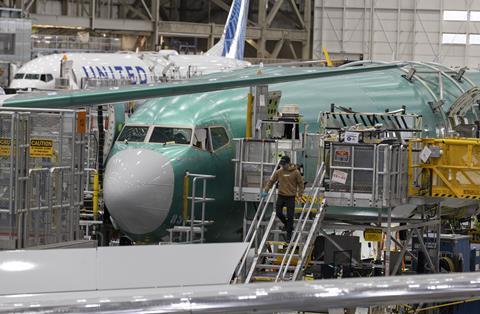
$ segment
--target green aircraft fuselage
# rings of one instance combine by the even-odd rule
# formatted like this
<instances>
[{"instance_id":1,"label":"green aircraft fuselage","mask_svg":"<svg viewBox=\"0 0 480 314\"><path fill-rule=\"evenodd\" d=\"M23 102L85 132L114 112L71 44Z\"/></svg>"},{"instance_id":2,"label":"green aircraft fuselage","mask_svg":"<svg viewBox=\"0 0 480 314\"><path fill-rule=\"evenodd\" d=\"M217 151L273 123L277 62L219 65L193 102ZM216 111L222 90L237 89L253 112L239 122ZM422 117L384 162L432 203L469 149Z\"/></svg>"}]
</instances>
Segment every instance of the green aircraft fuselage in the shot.
<instances>
[{"instance_id":1,"label":"green aircraft fuselage","mask_svg":"<svg viewBox=\"0 0 480 314\"><path fill-rule=\"evenodd\" d=\"M142 142L128 141L117 141L114 145L108 161L105 182L105 198L106 204L117 225L134 239L144 239L157 240L166 235L168 228L182 220L184 176L186 172L216 175L215 179L208 183L207 195L216 199L207 206L207 219L216 221L208 228L207 239L213 241L240 240L244 208L242 204L233 201L234 167L232 160L235 154L233 139L245 136L247 98L248 87L228 90L147 100L129 119L126 126L163 126L193 129L220 126L225 128L230 140L228 144L212 152L190 145L180 144L148 143L148 135ZM299 106L304 123L309 126L309 133L318 130L319 112L329 111L332 103L361 112L383 112L387 109L394 110L406 106L408 112L422 115L425 134L434 137L444 127L443 122L432 111L430 104L436 100L434 95L439 93L437 74L423 74L430 90L417 80L410 81L404 78L405 72L398 67L372 72L361 72L345 75L275 84L269 86L270 91L278 90L282 92L280 105L295 104ZM153 198L156 190L152 186L131 174L132 178L119 178L115 184L127 181L130 188L114 195L113 191L119 187L108 183L108 171L121 175L122 171L116 171L115 167L126 167L124 173L130 173L122 160L113 161L120 153L131 150L138 156L137 164L141 165L142 154L153 152L161 156L162 163L173 169L173 179L168 188L173 191L159 196L172 199ZM466 90L473 86L466 81L454 82L446 76L443 81L445 110ZM255 76L257 68L249 68L213 75L198 80L207 81ZM266 67L260 70L266 74L283 75L293 70L288 67ZM155 215L155 202L159 205L170 204L161 218ZM480 82L478 73L469 73L470 80ZM162 173L151 174L154 181L162 180ZM134 205L124 206L120 209L115 207L126 203ZM144 187L149 189L147 193L139 192ZM143 224L148 225L146 229L136 227ZM154 187L162 190L162 182ZM294 70L308 72L311 68ZM158 169L167 169L163 165ZM134 203L130 201L138 196Z\"/></svg>"}]
</instances>

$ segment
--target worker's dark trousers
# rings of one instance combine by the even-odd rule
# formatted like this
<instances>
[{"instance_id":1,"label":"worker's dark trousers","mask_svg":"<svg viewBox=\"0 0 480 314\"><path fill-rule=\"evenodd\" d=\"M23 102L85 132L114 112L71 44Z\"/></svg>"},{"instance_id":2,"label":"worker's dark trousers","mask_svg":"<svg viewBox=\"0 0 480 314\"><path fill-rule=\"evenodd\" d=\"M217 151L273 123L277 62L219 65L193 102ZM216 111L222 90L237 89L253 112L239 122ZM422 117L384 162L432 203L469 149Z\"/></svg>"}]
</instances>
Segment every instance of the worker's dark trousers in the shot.
<instances>
[{"instance_id":1,"label":"worker's dark trousers","mask_svg":"<svg viewBox=\"0 0 480 314\"><path fill-rule=\"evenodd\" d=\"M287 234L287 238L290 239L293 229L294 216L295 204L295 196L288 196L278 195L276 206L276 215L282 222L285 226ZM283 207L287 207L287 218L283 213Z\"/></svg>"}]
</instances>

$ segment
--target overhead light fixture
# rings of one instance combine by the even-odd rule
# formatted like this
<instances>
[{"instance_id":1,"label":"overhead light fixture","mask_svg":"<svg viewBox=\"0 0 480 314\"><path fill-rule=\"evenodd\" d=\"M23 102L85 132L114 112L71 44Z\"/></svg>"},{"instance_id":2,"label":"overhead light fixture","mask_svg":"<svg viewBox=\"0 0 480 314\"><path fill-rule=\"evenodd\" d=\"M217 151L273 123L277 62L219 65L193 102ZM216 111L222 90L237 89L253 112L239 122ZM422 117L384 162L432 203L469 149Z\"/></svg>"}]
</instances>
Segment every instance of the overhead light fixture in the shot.
<instances>
[{"instance_id":1,"label":"overhead light fixture","mask_svg":"<svg viewBox=\"0 0 480 314\"><path fill-rule=\"evenodd\" d=\"M86 29L83 27L76 26L72 26L60 25L62 26L57 25L39 24L33 24L32 27L41 28L47 28L64 29L69 29L82 30Z\"/></svg>"}]
</instances>

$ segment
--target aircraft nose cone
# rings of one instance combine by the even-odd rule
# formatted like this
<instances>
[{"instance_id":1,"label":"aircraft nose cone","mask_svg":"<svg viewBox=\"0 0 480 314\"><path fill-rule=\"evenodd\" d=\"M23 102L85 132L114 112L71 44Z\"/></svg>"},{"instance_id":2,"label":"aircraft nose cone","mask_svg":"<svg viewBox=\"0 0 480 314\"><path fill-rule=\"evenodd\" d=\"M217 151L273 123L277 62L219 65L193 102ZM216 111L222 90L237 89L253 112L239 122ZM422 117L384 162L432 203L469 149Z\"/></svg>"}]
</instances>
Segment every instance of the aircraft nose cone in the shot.
<instances>
[{"instance_id":1,"label":"aircraft nose cone","mask_svg":"<svg viewBox=\"0 0 480 314\"><path fill-rule=\"evenodd\" d=\"M164 221L168 214L172 201L174 189L174 174L172 165L162 154L146 149L126 149L115 154L108 162L105 173L104 182L104 195L105 203L111 215L122 230L134 234L143 234L151 232L158 228Z\"/></svg>"}]
</instances>

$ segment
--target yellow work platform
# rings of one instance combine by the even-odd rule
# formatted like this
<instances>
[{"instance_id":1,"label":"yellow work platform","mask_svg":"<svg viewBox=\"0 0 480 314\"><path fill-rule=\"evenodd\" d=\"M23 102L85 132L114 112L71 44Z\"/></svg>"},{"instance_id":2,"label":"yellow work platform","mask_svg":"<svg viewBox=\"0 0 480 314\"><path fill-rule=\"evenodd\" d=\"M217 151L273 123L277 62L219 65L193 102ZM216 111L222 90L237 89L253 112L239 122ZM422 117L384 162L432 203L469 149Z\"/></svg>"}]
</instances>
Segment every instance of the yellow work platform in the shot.
<instances>
[{"instance_id":1,"label":"yellow work platform","mask_svg":"<svg viewBox=\"0 0 480 314\"><path fill-rule=\"evenodd\" d=\"M409 180L409 195L414 196L448 197L466 199L480 199L480 139L472 138L447 138L445 139L423 139L413 140L409 142L408 150L409 160L408 170Z\"/></svg>"}]
</instances>

